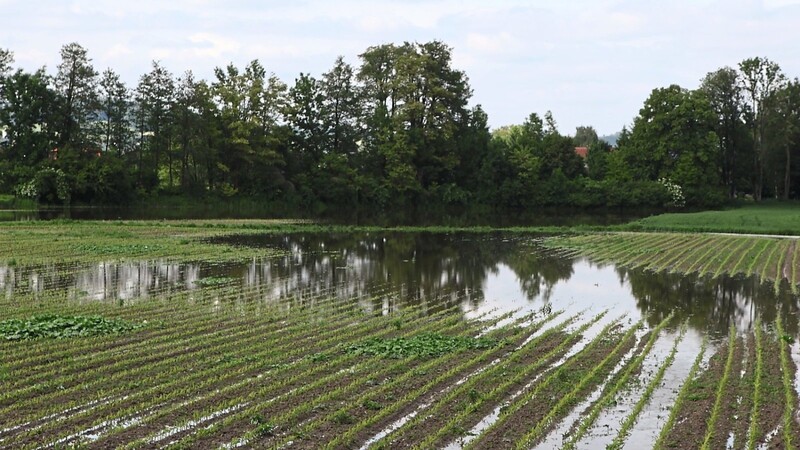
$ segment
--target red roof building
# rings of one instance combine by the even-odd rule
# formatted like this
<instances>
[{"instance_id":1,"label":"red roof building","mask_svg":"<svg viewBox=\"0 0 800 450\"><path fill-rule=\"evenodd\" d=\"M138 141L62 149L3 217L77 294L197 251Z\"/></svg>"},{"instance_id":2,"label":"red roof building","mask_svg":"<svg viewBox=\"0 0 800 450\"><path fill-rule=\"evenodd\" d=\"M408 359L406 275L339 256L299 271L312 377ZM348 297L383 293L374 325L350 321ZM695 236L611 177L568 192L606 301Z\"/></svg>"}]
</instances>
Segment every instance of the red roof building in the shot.
<instances>
[{"instance_id":1,"label":"red roof building","mask_svg":"<svg viewBox=\"0 0 800 450\"><path fill-rule=\"evenodd\" d=\"M588 147L575 147L575 153L579 156L584 159L586 159L588 154Z\"/></svg>"}]
</instances>

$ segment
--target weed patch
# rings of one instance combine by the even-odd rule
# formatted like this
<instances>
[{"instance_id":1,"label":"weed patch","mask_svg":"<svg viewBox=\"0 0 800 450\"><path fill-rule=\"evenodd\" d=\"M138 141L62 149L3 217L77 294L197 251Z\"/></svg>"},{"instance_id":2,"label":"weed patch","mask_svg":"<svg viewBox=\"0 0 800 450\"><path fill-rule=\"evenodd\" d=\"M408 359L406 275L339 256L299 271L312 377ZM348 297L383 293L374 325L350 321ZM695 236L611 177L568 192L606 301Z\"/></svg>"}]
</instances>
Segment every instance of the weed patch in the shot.
<instances>
[{"instance_id":1,"label":"weed patch","mask_svg":"<svg viewBox=\"0 0 800 450\"><path fill-rule=\"evenodd\" d=\"M99 316L68 316L49 314L47 315L38 315L25 319L11 319L0 322L0 335L6 340L22 340L42 338L58 339L122 333L131 331L144 326L119 319L109 319Z\"/></svg>"},{"instance_id":2,"label":"weed patch","mask_svg":"<svg viewBox=\"0 0 800 450\"><path fill-rule=\"evenodd\" d=\"M500 345L501 341L488 338L475 338L459 336L448 336L437 333L426 333L406 338L393 338L389 339L379 338L374 338L346 347L347 352L360 355L380 356L386 358L434 357L449 353L454 353L466 350L488 349Z\"/></svg>"}]
</instances>

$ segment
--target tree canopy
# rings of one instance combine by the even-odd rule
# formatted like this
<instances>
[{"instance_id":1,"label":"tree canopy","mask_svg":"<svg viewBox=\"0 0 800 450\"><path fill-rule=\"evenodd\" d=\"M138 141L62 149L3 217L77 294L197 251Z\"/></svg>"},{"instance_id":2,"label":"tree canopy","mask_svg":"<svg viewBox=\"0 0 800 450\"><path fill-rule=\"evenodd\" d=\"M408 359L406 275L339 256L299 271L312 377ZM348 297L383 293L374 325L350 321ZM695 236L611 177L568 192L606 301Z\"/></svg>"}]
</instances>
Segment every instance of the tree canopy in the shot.
<instances>
[{"instance_id":1,"label":"tree canopy","mask_svg":"<svg viewBox=\"0 0 800 450\"><path fill-rule=\"evenodd\" d=\"M776 62L757 56L707 74L696 91L675 85L654 88L630 126L622 130L613 147L599 138L591 124L577 127L573 135L561 134L552 113L532 113L520 123L489 130L489 118L480 105L471 105L472 91L467 74L453 66L453 50L441 41L377 45L366 49L353 66L338 56L328 71L318 75L301 73L288 85L256 59L242 68L232 64L214 69L214 80L197 79L190 70L176 76L156 60L135 86L127 86L113 69L95 70L88 50L73 42L62 47L56 72L16 70L12 51L0 48L0 193L13 193L46 202L118 203L159 194L232 197L246 196L299 208L353 206L372 208L477 204L513 208L547 206L675 206L680 204L713 205L737 196L797 198L800 173L800 81L787 79ZM576 153L576 147L588 147L588 152Z\"/></svg>"}]
</instances>

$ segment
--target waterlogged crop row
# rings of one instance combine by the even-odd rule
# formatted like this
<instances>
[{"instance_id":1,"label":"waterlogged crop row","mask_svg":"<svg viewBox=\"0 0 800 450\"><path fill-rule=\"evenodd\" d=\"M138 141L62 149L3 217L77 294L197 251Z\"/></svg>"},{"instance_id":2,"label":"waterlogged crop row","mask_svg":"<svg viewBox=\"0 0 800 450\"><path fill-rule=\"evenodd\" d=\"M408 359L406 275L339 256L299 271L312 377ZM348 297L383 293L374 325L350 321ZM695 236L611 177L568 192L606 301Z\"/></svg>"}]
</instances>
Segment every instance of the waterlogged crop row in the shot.
<instances>
[{"instance_id":1,"label":"waterlogged crop row","mask_svg":"<svg viewBox=\"0 0 800 450\"><path fill-rule=\"evenodd\" d=\"M244 313L234 305L223 301L222 310L181 315L181 326L157 328L158 334L144 335L136 347L127 342L116 352L109 337L75 340L78 350L70 357L67 348L60 349L63 372L50 364L14 365L14 377L10 377L0 421L0 447L31 448L49 444L136 448L171 445L182 447L254 446L354 448L359 446L437 448L461 440L471 449L511 442L519 449L538 445L569 417L578 418L562 446L592 445L590 430L599 414L618 404L614 399L632 386L639 386L636 401L627 407L610 447L622 448L674 359L686 326L670 341L671 351L644 378L637 374L671 317L650 329L599 314L557 319L558 313L547 316L496 315L466 322L455 306L430 313L421 306L406 306L387 316L362 313L351 302L317 297L314 308L300 308L290 314L278 306L260 315ZM712 448L742 428L737 446L756 448L763 445L793 448L798 443L793 365L781 322L769 328L759 324L752 333L743 336L732 330L725 344L705 368L699 356L681 388L658 445L682 448ZM427 333L485 339L498 344L479 349L452 350L440 356L391 358L347 351L371 339L409 339ZM744 343L750 340L753 354L751 382L738 382ZM686 427L676 426L696 414L703 407L705 428L693 436L682 435ZM61 341L37 340L29 342L40 350ZM233 295L229 287L208 287L214 294ZM152 313L171 311L154 302ZM151 317L141 304L138 318ZM98 350L95 358L86 356L94 344ZM42 374L26 372L29 367L38 367ZM721 420L734 410L736 419Z\"/></svg>"},{"instance_id":2,"label":"waterlogged crop row","mask_svg":"<svg viewBox=\"0 0 800 450\"><path fill-rule=\"evenodd\" d=\"M292 352L287 352L287 348L294 348L299 358L304 354L303 340L292 339L301 331L306 334L309 328L302 322L293 329L278 328L278 338L268 339L268 329L262 330L252 324L244 326L253 329L252 338L244 339L244 336L230 334L221 336L217 345L207 344L197 353L183 353L177 358L168 358L163 354L157 356L152 359L159 362L149 364L141 362L133 365L133 369L128 371L110 371L109 376L103 377L102 368L89 379L99 379L103 381L93 383L76 384L76 390L85 390L88 384L100 395L107 396L118 390L125 391L133 382L140 391L135 394L126 396L125 403L130 404L136 397L149 398L163 398L163 393L178 392L180 385L189 386L198 380L213 379L211 371L216 371L223 374L231 374L230 369L245 362L253 363L262 367L271 365L269 357L273 358L272 365L284 364L273 359L292 357ZM346 323L352 323L353 318L349 316L343 324L332 321L333 328L329 332L329 343L338 339L339 330L335 326L347 327ZM175 377L186 370L185 365L194 359L197 365L207 370L199 370L188 377ZM322 333L305 340L316 343L327 333ZM248 348L252 353L251 343L262 352L246 356ZM382 319L371 325L385 328L386 320ZM43 395L38 400L46 404L50 400L49 395ZM15 411L21 410L25 405L16 404ZM185 342L179 341L176 346L182 348ZM275 346L276 342L283 342L284 346ZM140 379L148 380L145 383L136 382ZM115 406L110 402L107 408ZM58 392L54 395L65 395ZM150 389L142 389L147 385Z\"/></svg>"},{"instance_id":3,"label":"waterlogged crop row","mask_svg":"<svg viewBox=\"0 0 800 450\"><path fill-rule=\"evenodd\" d=\"M593 433L614 408L619 419L602 446L642 446L629 440L659 392L669 390L678 396L655 446L670 448L719 448L729 441L737 448L796 447L799 437L794 366L783 324L758 324L752 332L732 329L726 342L704 345L681 385L664 386L665 376L675 360L687 330L668 317L651 327L652 317L639 321L588 310L568 318L549 311L532 314L491 312L474 320L465 319L456 299L427 298L422 305L399 303L386 311L364 305L379 305L391 291L371 291L374 296L341 298L339 286L281 296L222 277L210 278L192 291L160 285L147 296L117 303L75 301L61 279L88 263L126 258L222 261L269 255L270 250L237 248L208 243L205 239L243 227L235 222L218 229L178 224L110 223L87 245L92 228L76 222L59 227L36 225L0 226L0 261L15 278L37 286L0 296L0 309L13 320L41 314L71 316L100 315L138 325L107 336L0 342L0 448L26 448L84 446L91 448L214 448L225 447L328 448L440 448L450 445L477 448L546 446L558 440L565 447L595 448ZM558 238L555 253L591 255L596 261L613 261L653 270L691 271L711 277L726 273L753 273L772 280L797 282L798 245L786 240L706 235L625 233ZM29 263L48 264L57 274L37 280ZM63 263L53 264L34 253L50 252ZM2 243L15 246L16 256L3 252ZM706 427L684 427L689 419ZM716 354L704 365L706 351Z\"/></svg>"},{"instance_id":4,"label":"waterlogged crop row","mask_svg":"<svg viewBox=\"0 0 800 450\"><path fill-rule=\"evenodd\" d=\"M499 360L494 364L475 374L451 390L429 407L421 411L415 410L412 417L408 417L403 426L396 429L388 430L385 436L380 436L381 441L389 446L402 444L407 441L413 441L415 437L425 437L417 446L433 448L457 434L455 430L467 430L481 418L487 407L491 408L511 390L525 380L544 369L548 363L559 357L578 341L582 333L604 316L599 315L569 333L565 333L565 329L579 318L577 316L571 317L533 337L513 351L509 357Z\"/></svg>"},{"instance_id":5,"label":"waterlogged crop row","mask_svg":"<svg viewBox=\"0 0 800 450\"><path fill-rule=\"evenodd\" d=\"M247 423L248 417L260 415L258 399L266 399L268 405L278 400L301 408L309 405L309 398L318 399L319 395L327 395L332 391L329 386L370 367L353 355L339 352L333 355L313 351L310 357L304 358L303 363L286 368L283 374L271 372L269 383L233 396L230 405L213 402L208 406L214 411L233 411L232 406L246 404L250 407L234 414L229 414L213 426L220 428L237 427L237 421ZM443 329L453 332L474 332L474 329L464 329L463 323L442 317L442 319L423 324L410 323L406 330L383 327L372 334L372 337L400 332L402 336L412 334L419 330ZM203 411L194 413L192 417L185 418L178 424L171 427L189 432L194 431L189 425L205 415ZM207 432L198 436L191 433L184 439L191 440L211 434ZM359 335L345 333L346 340L359 339ZM315 393L314 389L321 390L326 394ZM150 440L155 439L158 435L145 438ZM307 401L297 401L305 397ZM342 339L341 335L336 339Z\"/></svg>"},{"instance_id":6,"label":"waterlogged crop row","mask_svg":"<svg viewBox=\"0 0 800 450\"><path fill-rule=\"evenodd\" d=\"M604 233L606 234L570 236L550 239L546 242L551 247L570 250L589 257L598 263L613 262L629 267L660 271L671 271L683 273L696 273L702 276L710 275L716 277L725 274L734 275L739 274L759 276L764 281L771 280L778 291L782 282L788 282L795 293L800 289L798 276L800 261L799 246L795 240L767 237L666 233Z\"/></svg>"},{"instance_id":7,"label":"waterlogged crop row","mask_svg":"<svg viewBox=\"0 0 800 450\"><path fill-rule=\"evenodd\" d=\"M791 360L787 341L791 339L785 335L779 320L774 327L757 322L752 332L742 335L732 328L726 340L720 344L705 368L701 367L702 351L695 361L656 443L654 448L795 448L798 441L797 404L793 381L796 368ZM687 427L680 424L704 416L705 427Z\"/></svg>"},{"instance_id":8,"label":"waterlogged crop row","mask_svg":"<svg viewBox=\"0 0 800 450\"><path fill-rule=\"evenodd\" d=\"M277 318L273 315L265 314L243 318L234 318L220 317L206 313L205 317L199 316L185 324L181 323L167 332L157 336L150 336L147 347L135 343L133 348L113 348L105 353L100 349L87 355L68 350L64 350L62 354L50 354L48 360L50 364L44 366L32 366L26 363L23 352L21 364L16 367L26 367L32 376L41 377L46 376L51 382L60 381L51 379L52 373L47 370L57 370L60 375L68 374L70 365L64 366L64 359L69 358L67 363L77 365L76 371L84 373L87 369L83 362L89 362L94 366L104 366L108 369L108 364L116 357L118 364L141 365L139 358L152 358L160 355L160 350L174 347L176 336L180 337L184 351L188 345L195 343L207 344L217 336L223 341L231 341L230 337L235 337L235 333L242 330L246 331L255 325L252 321L258 319L267 322L278 322ZM352 313L352 307L345 302L342 307L346 315ZM16 382L30 384L31 380L20 377ZM47 346L48 341L41 341L31 347ZM320 309L324 310L324 305L320 305ZM159 327L164 328L163 322Z\"/></svg>"},{"instance_id":9,"label":"waterlogged crop row","mask_svg":"<svg viewBox=\"0 0 800 450\"><path fill-rule=\"evenodd\" d=\"M244 233L257 231L247 227L227 229L193 223L176 222L86 222L46 223L3 223L0 235L0 265L14 266L19 265L129 260L151 260L164 259L186 261L235 261L258 257L264 257L276 254L274 250L238 247L209 243L206 239L227 233L236 232Z\"/></svg>"}]
</instances>

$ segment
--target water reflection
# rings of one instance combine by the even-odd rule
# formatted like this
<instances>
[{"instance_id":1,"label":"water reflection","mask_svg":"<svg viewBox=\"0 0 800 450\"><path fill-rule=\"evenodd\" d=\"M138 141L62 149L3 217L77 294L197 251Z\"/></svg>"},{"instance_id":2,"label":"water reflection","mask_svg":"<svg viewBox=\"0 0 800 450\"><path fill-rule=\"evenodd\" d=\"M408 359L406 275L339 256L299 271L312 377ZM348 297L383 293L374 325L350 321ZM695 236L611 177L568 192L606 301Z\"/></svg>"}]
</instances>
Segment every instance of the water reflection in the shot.
<instances>
[{"instance_id":1,"label":"water reflection","mask_svg":"<svg viewBox=\"0 0 800 450\"><path fill-rule=\"evenodd\" d=\"M365 309L379 312L394 309L398 303L423 303L439 307L458 305L469 315L478 315L491 310L506 311L519 308L532 311L544 308L563 309L570 313L588 309L594 311L609 309L615 314L627 313L633 321L643 317L654 325L673 311L698 331L724 335L732 323L740 329L749 329L757 317L770 322L780 314L788 331L797 336L798 298L785 286L776 294L771 284L761 284L756 279L722 277L715 279L631 270L608 264L598 265L582 258L565 258L539 248L535 236L499 234L363 233L269 235L225 238L221 240L238 245L277 247L286 251L286 256L233 265L179 264L163 261L119 263L100 263L89 266L0 267L0 291L9 297L15 293L40 293L47 289L63 290L70 299L125 302L155 296L168 296L171 292L199 289L205 277L229 277L248 292L240 297L256 301L335 295L340 298L360 298Z\"/></svg>"}]
</instances>

